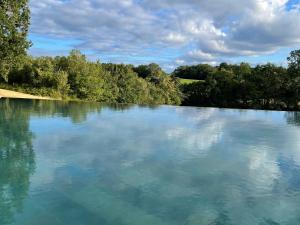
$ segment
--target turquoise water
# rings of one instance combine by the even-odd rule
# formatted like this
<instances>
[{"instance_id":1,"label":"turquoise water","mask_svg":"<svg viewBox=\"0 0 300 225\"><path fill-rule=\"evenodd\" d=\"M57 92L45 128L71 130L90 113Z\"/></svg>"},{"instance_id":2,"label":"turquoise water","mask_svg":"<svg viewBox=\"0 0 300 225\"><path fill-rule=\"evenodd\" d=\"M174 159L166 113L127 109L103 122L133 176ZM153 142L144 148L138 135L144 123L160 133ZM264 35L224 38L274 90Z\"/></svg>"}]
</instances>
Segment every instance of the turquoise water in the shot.
<instances>
[{"instance_id":1,"label":"turquoise water","mask_svg":"<svg viewBox=\"0 0 300 225\"><path fill-rule=\"evenodd\" d=\"M2 100L0 102L0 225L153 225L300 225L300 114L296 113L281 112L161 106L155 107L120 105L102 105L98 104L19 100Z\"/></svg>"}]
</instances>

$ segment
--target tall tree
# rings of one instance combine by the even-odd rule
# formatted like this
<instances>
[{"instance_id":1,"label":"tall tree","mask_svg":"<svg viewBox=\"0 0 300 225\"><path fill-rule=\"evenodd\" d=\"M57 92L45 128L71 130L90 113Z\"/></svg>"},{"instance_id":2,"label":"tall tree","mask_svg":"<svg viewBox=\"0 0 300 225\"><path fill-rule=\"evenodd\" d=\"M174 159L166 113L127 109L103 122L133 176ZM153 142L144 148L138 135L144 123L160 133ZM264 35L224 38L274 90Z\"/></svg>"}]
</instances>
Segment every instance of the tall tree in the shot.
<instances>
[{"instance_id":1,"label":"tall tree","mask_svg":"<svg viewBox=\"0 0 300 225\"><path fill-rule=\"evenodd\" d=\"M8 73L11 68L18 60L22 55L25 55L26 51L30 46L30 43L27 39L28 30L30 21L30 12L28 4L28 0L0 0L0 76L4 81L8 81Z\"/></svg>"},{"instance_id":2,"label":"tall tree","mask_svg":"<svg viewBox=\"0 0 300 225\"><path fill-rule=\"evenodd\" d=\"M287 58L288 60L288 72L291 77L299 77L300 75L300 50L296 50L291 52L289 57Z\"/></svg>"}]
</instances>

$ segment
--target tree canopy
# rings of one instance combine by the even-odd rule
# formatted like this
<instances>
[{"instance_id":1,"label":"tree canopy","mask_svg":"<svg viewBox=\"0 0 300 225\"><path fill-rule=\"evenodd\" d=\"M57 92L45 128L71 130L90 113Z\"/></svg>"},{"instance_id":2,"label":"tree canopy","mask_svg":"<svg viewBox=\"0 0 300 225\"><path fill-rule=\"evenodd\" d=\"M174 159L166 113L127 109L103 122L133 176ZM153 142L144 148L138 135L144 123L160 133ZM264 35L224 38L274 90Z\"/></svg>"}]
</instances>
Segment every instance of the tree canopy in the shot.
<instances>
[{"instance_id":1,"label":"tree canopy","mask_svg":"<svg viewBox=\"0 0 300 225\"><path fill-rule=\"evenodd\" d=\"M11 69L8 74L6 84L10 87L22 88L27 92L34 94L46 95L69 99L78 99L103 102L116 103L156 104L181 104L181 94L179 84L156 64L144 65L137 67L130 65L94 62L88 61L86 57L82 53L77 50L72 50L68 56L46 57L39 57L35 58L28 56L23 59L22 65ZM139 69L145 67L148 75L144 76L144 72Z\"/></svg>"},{"instance_id":2,"label":"tree canopy","mask_svg":"<svg viewBox=\"0 0 300 225\"><path fill-rule=\"evenodd\" d=\"M26 52L30 45L30 43L27 39L27 35L29 26L30 13L28 4L28 0L1 0L0 3L0 79L7 81L7 76L10 70L20 59Z\"/></svg>"},{"instance_id":3,"label":"tree canopy","mask_svg":"<svg viewBox=\"0 0 300 225\"><path fill-rule=\"evenodd\" d=\"M292 52L288 58L288 68L269 63L252 67L246 63L242 63L239 65L233 65L225 63L222 63L214 68L215 70L204 79L203 82L198 82L182 85L182 91L185 96L183 103L185 105L210 106L227 107L250 108L275 109L299 110L300 94L300 51L298 50Z\"/></svg>"}]
</instances>

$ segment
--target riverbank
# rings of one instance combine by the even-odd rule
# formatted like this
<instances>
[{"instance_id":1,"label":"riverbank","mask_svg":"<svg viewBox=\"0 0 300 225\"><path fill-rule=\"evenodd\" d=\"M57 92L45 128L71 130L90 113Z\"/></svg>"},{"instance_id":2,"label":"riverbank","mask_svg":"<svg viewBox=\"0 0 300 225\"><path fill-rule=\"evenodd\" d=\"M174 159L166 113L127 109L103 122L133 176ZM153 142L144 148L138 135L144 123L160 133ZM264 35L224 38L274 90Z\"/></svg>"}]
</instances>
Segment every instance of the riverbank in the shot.
<instances>
[{"instance_id":1,"label":"riverbank","mask_svg":"<svg viewBox=\"0 0 300 225\"><path fill-rule=\"evenodd\" d=\"M19 92L7 90L5 89L0 89L0 98L11 98L28 99L32 99L49 100L56 100L56 99L48 97L39 96L27 94Z\"/></svg>"}]
</instances>

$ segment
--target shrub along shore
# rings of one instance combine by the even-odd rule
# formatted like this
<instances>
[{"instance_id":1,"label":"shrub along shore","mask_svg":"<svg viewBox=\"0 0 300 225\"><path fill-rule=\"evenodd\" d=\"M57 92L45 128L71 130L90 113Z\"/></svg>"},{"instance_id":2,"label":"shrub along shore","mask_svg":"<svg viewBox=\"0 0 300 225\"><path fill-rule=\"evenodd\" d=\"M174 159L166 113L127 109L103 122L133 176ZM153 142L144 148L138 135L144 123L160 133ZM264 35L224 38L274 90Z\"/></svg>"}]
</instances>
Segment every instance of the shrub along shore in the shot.
<instances>
[{"instance_id":1,"label":"shrub along shore","mask_svg":"<svg viewBox=\"0 0 300 225\"><path fill-rule=\"evenodd\" d=\"M203 65L203 64L192 66L183 66L178 68L173 72L173 76L185 79L196 79L202 82L186 82L181 86L181 90L185 97L182 102L183 105L200 106L226 107L237 108L271 109L276 110L300 110L300 50L296 50L291 52L289 57L287 58L288 62L287 67L279 66L270 63L251 67L250 64L244 63L237 65L231 65L226 63L222 63L218 66Z\"/></svg>"},{"instance_id":2,"label":"shrub along shore","mask_svg":"<svg viewBox=\"0 0 300 225\"><path fill-rule=\"evenodd\" d=\"M0 88L22 92L39 96L47 96L57 99L94 101L110 103L159 104L216 107L285 110L300 110L300 50L293 51L288 58L288 67L278 66L270 63L253 67L246 63L235 65L223 63L217 66L213 66L205 64L178 67L172 74L167 74L156 64L142 65L138 66L119 64L111 64L88 61L86 57L77 50L72 50L68 56L46 57L39 57L35 58L25 55L11 68L5 77L1 76Z\"/></svg>"},{"instance_id":3,"label":"shrub along shore","mask_svg":"<svg viewBox=\"0 0 300 225\"><path fill-rule=\"evenodd\" d=\"M42 96L49 96L54 98L71 99L76 99L92 101L115 103L155 104L181 104L182 95L179 86L175 78L168 75L157 64L152 64L145 66L135 67L131 65L115 64L109 64L88 61L85 56L78 51L72 50L69 56L53 57L41 57L35 58L28 56L23 56L21 60L13 67L10 70L6 76L0 83L0 87Z\"/></svg>"}]
</instances>

